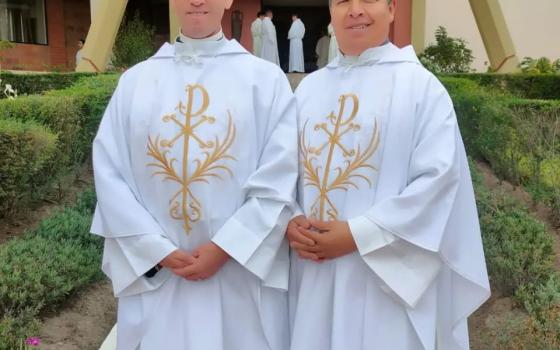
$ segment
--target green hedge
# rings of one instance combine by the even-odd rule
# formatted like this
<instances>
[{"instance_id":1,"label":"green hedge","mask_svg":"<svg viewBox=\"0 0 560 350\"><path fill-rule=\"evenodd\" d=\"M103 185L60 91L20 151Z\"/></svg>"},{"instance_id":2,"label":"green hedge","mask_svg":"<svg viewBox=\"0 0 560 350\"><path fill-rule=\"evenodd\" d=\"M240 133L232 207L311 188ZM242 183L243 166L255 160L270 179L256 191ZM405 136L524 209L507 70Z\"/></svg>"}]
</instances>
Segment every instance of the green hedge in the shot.
<instances>
[{"instance_id":1,"label":"green hedge","mask_svg":"<svg viewBox=\"0 0 560 350\"><path fill-rule=\"evenodd\" d=\"M462 135L468 154L474 158L481 159L489 162L497 173L502 176L512 176L508 172L512 169L505 145L509 144L514 132L514 126L510 110L500 102L500 96L492 94L472 81L456 78L441 78L442 82L449 92L453 101Z\"/></svg>"},{"instance_id":2,"label":"green hedge","mask_svg":"<svg viewBox=\"0 0 560 350\"><path fill-rule=\"evenodd\" d=\"M90 189L80 196L76 204L56 213L41 223L37 229L26 233L23 237L12 240L0 247L0 320L0 349L10 349L19 345L21 341L30 336L35 336L38 329L38 318L42 313L55 310L57 306L78 290L102 278L102 273L100 269L102 246L102 239L89 233L95 202L94 191Z\"/></svg>"},{"instance_id":3,"label":"green hedge","mask_svg":"<svg viewBox=\"0 0 560 350\"><path fill-rule=\"evenodd\" d=\"M521 98L534 99L560 99L560 75L556 74L492 74L476 73L474 74L453 74L447 76L472 80L482 86Z\"/></svg>"},{"instance_id":4,"label":"green hedge","mask_svg":"<svg viewBox=\"0 0 560 350\"><path fill-rule=\"evenodd\" d=\"M17 90L19 95L25 95L40 94L46 91L53 90L64 89L70 87L80 79L84 77L89 77L94 75L91 73L59 73L37 74L17 74L6 72L0 72L0 78L2 87L6 84L11 84L13 88ZM4 94L0 94L0 99L5 98Z\"/></svg>"},{"instance_id":5,"label":"green hedge","mask_svg":"<svg viewBox=\"0 0 560 350\"><path fill-rule=\"evenodd\" d=\"M552 219L560 226L560 142L556 141L560 138L560 101L552 100L532 100L516 98L488 90L471 80L450 77L441 79L453 99L461 130L468 153L475 158L488 162L499 177L507 180L516 185L522 185L533 194L534 198L548 205L552 210Z\"/></svg>"},{"instance_id":6,"label":"green hedge","mask_svg":"<svg viewBox=\"0 0 560 350\"><path fill-rule=\"evenodd\" d=\"M57 137L46 128L32 121L23 121L0 119L0 175L0 213L9 214L20 200L27 195L33 195L39 186L47 182L52 174L52 167L56 152L57 142Z\"/></svg>"},{"instance_id":7,"label":"green hedge","mask_svg":"<svg viewBox=\"0 0 560 350\"><path fill-rule=\"evenodd\" d=\"M43 167L42 176L32 177L31 187L29 182L22 182L18 177L22 175L16 171L4 172L0 167L0 178L6 178L7 184L19 184L9 192L10 197L0 205L0 217L7 215L23 205L37 193L37 188L41 186L47 187L81 166L90 154L92 141L96 133L104 110L116 85L118 76L114 75L100 75L95 77L83 78L71 87L63 90L52 91L44 95L36 95L21 97L14 100L0 100L0 120L10 121L18 121L22 123L38 123L52 132L56 135L56 147L53 152L45 152L43 158L48 159L48 167ZM13 154L17 157L25 158L10 161L25 164L34 161L25 159L26 155L5 145L2 154Z\"/></svg>"},{"instance_id":8,"label":"green hedge","mask_svg":"<svg viewBox=\"0 0 560 350\"><path fill-rule=\"evenodd\" d=\"M471 170L475 191L485 253L492 291L496 295L513 297L517 304L526 311L500 315L509 319L501 319L500 324L492 326L491 319L485 320L490 329L491 334L483 334L485 346L489 349L559 349L560 344L560 275L554 265L555 256L552 236L544 224L533 218L523 206L506 193L490 190L483 185L481 174L477 171L475 166L471 164Z\"/></svg>"},{"instance_id":9,"label":"green hedge","mask_svg":"<svg viewBox=\"0 0 560 350\"><path fill-rule=\"evenodd\" d=\"M475 191L485 253L492 289L504 296L514 296L520 288L528 288L528 286L544 285L555 272L554 263L555 254L553 248L553 240L545 225L530 215L526 208L508 194L503 192L491 191L483 185L482 176L475 165L471 164L471 172Z\"/></svg>"},{"instance_id":10,"label":"green hedge","mask_svg":"<svg viewBox=\"0 0 560 350\"><path fill-rule=\"evenodd\" d=\"M89 154L92 141L98 129L101 118L112 95L117 85L119 75L115 74L105 74L96 76L92 78L83 78L71 87L67 89L51 91L46 94L46 96L56 98L63 98L69 95L75 100L75 103L79 108L82 115L87 116L83 121L83 131L81 135L80 146L85 153Z\"/></svg>"}]
</instances>

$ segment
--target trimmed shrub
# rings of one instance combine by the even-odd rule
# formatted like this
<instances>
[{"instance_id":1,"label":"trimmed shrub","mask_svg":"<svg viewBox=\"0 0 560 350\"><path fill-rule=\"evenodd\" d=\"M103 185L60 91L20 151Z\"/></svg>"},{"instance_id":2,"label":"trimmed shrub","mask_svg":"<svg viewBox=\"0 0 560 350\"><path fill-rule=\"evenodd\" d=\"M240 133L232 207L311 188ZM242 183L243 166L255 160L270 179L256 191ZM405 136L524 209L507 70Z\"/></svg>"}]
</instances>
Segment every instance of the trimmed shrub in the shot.
<instances>
[{"instance_id":1,"label":"trimmed shrub","mask_svg":"<svg viewBox=\"0 0 560 350\"><path fill-rule=\"evenodd\" d=\"M493 290L498 290L503 296L515 296L519 289L545 284L554 273L554 255L552 238L545 225L531 216L524 207L507 194L499 192L490 192L482 183L482 178L475 165L471 163L471 171L476 197L487 264Z\"/></svg>"},{"instance_id":2,"label":"trimmed shrub","mask_svg":"<svg viewBox=\"0 0 560 350\"><path fill-rule=\"evenodd\" d=\"M493 74L475 73L473 74L452 74L444 76L446 77L454 77L466 79L474 81L484 87L506 94L512 95L520 98L533 99L556 100L560 100L560 74Z\"/></svg>"},{"instance_id":3,"label":"trimmed shrub","mask_svg":"<svg viewBox=\"0 0 560 350\"><path fill-rule=\"evenodd\" d=\"M0 100L0 120L40 124L56 134L56 147L41 149L41 160L46 159L40 173L36 176L31 177L31 182L22 177L21 171L31 172L24 169L8 172L0 172L0 177L6 178L6 184L10 185L11 195L10 200L0 202L0 217L9 214L26 203L31 198L38 195L37 189L41 186L48 187L81 166L91 153L91 144L96 133L104 110L116 85L118 76L114 75L101 75L95 77L83 78L70 88L50 92L44 95L38 95L23 97L13 100ZM11 144L5 143L0 154L11 154L23 157L32 155L10 148ZM33 157L28 160L19 158L18 162L25 164L33 161ZM6 158L7 163L15 160ZM0 189L5 184L3 180ZM34 170L37 175L39 170Z\"/></svg>"},{"instance_id":4,"label":"trimmed shrub","mask_svg":"<svg viewBox=\"0 0 560 350\"><path fill-rule=\"evenodd\" d=\"M59 73L37 74L16 74L8 72L0 72L0 80L2 80L4 84L11 84L13 88L17 90L19 96L28 95L41 94L47 91L52 90L64 89L70 87L80 79L84 77L90 77L94 75L91 73ZM2 94L0 94L0 99L6 97Z\"/></svg>"},{"instance_id":5,"label":"trimmed shrub","mask_svg":"<svg viewBox=\"0 0 560 350\"><path fill-rule=\"evenodd\" d=\"M501 103L499 97L490 93L472 81L455 78L443 78L442 82L448 90L452 98L463 138L468 154L475 158L484 160L490 163L492 167L500 176L512 179L518 178L516 170L511 164L517 160L518 155L514 149L510 149L506 146L511 145L515 132L510 110Z\"/></svg>"},{"instance_id":6,"label":"trimmed shrub","mask_svg":"<svg viewBox=\"0 0 560 350\"><path fill-rule=\"evenodd\" d=\"M99 267L101 263L102 239L89 233L94 198L92 198L93 190L89 190L77 200L75 207L63 209L41 223L37 229L26 233L23 237L12 240L0 247L0 315L0 349L9 349L19 346L20 341L36 334L39 314L53 310L71 295L83 287L101 279L102 273Z\"/></svg>"},{"instance_id":7,"label":"trimmed shrub","mask_svg":"<svg viewBox=\"0 0 560 350\"><path fill-rule=\"evenodd\" d=\"M51 166L56 155L57 137L46 128L31 121L23 121L0 119L0 165L0 216L7 214L27 195L33 195L43 185L49 181L49 177L54 172Z\"/></svg>"},{"instance_id":8,"label":"trimmed shrub","mask_svg":"<svg viewBox=\"0 0 560 350\"><path fill-rule=\"evenodd\" d=\"M503 296L511 296L523 310L516 309L498 318L490 316L486 321L486 325L490 330L489 334L484 334L484 344L489 349L558 349L560 342L560 275L554 267L554 252L552 246L552 237L543 224L528 214L527 210L507 194L489 190L482 184L482 176L471 161L470 166L476 197L485 252L492 290Z\"/></svg>"},{"instance_id":9,"label":"trimmed shrub","mask_svg":"<svg viewBox=\"0 0 560 350\"><path fill-rule=\"evenodd\" d=\"M81 162L85 152L75 144L79 137L83 122L85 118L81 113L79 107L72 96L67 96L55 97L34 95L36 96L23 97L13 100L0 100L0 119L7 119L38 122L50 129L58 135L57 155L56 162L57 166L66 168L73 164Z\"/></svg>"}]
</instances>

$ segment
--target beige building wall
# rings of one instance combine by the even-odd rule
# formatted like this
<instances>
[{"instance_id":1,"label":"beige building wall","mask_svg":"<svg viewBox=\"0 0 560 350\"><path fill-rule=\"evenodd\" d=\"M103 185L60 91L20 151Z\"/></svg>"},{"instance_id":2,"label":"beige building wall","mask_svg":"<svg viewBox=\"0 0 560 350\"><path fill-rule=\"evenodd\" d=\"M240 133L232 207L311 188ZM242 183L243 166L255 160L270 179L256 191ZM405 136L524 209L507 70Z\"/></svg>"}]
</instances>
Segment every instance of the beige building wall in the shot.
<instances>
[{"instance_id":1,"label":"beige building wall","mask_svg":"<svg viewBox=\"0 0 560 350\"><path fill-rule=\"evenodd\" d=\"M536 58L544 56L554 60L560 58L560 0L539 0L535 1L513 0L499 0L513 41L520 61L526 56ZM468 0L426 0L425 45L436 42L434 33L437 27L441 25L445 27L450 35L454 37L460 37L466 40L475 57L473 67L478 71L487 71L488 58L471 9Z\"/></svg>"}]
</instances>

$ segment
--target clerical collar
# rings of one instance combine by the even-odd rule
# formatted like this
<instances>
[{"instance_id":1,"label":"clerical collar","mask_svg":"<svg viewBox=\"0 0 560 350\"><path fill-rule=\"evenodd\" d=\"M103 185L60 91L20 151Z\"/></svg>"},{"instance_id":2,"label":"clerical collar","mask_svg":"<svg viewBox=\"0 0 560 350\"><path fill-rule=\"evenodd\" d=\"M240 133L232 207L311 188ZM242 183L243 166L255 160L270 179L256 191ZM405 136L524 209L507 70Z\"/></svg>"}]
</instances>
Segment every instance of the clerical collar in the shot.
<instances>
[{"instance_id":1,"label":"clerical collar","mask_svg":"<svg viewBox=\"0 0 560 350\"><path fill-rule=\"evenodd\" d=\"M363 52L358 56L344 55L341 51L339 54L339 66L350 67L370 64L377 62L382 59L384 55L387 51L391 49L390 41L386 40L384 43L376 47L369 48Z\"/></svg>"},{"instance_id":2,"label":"clerical collar","mask_svg":"<svg viewBox=\"0 0 560 350\"><path fill-rule=\"evenodd\" d=\"M190 38L186 36L181 32L177 38L177 42L185 43L192 42L197 42L214 41L218 41L224 38L224 35L222 30L220 30L220 31L213 35L209 37L200 39L196 39Z\"/></svg>"},{"instance_id":3,"label":"clerical collar","mask_svg":"<svg viewBox=\"0 0 560 350\"><path fill-rule=\"evenodd\" d=\"M177 38L174 46L175 48L175 55L176 59L188 63L200 63L200 56L215 56L220 51L227 41L221 29L219 32L209 37L201 39L194 39L186 36L181 33Z\"/></svg>"}]
</instances>

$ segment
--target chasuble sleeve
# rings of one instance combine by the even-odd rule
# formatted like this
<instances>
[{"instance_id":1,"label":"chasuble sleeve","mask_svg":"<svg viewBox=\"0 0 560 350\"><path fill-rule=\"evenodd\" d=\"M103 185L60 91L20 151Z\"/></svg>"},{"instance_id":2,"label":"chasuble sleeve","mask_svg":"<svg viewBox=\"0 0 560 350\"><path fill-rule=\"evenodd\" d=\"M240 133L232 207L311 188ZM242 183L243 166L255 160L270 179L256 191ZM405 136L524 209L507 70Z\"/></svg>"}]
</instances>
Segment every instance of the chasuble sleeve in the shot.
<instances>
[{"instance_id":1,"label":"chasuble sleeve","mask_svg":"<svg viewBox=\"0 0 560 350\"><path fill-rule=\"evenodd\" d=\"M127 127L128 123L127 108L125 101L130 100L134 84L128 86L128 92L125 88L122 77L119 85L108 106L93 144L93 163L96 193L98 201L92 225L91 232L106 238L103 262L103 270L112 280L115 294L119 295L140 279L145 280L145 273L176 249L173 243L167 239L161 227L140 201L130 161ZM157 287L145 285L145 288L135 288L136 292L146 291Z\"/></svg>"},{"instance_id":2,"label":"chasuble sleeve","mask_svg":"<svg viewBox=\"0 0 560 350\"><path fill-rule=\"evenodd\" d=\"M244 186L247 196L247 200L216 234L212 240L229 254L234 259L264 281L266 285L287 288L287 281L268 281L269 276L278 258L285 260L284 263L289 263L287 243L284 238L287 224L292 216L295 188L298 174L297 131L297 123L295 99L287 80L278 69L273 100L270 107L262 117L268 120L265 127L265 144L261 150L257 169L250 175Z\"/></svg>"},{"instance_id":3,"label":"chasuble sleeve","mask_svg":"<svg viewBox=\"0 0 560 350\"><path fill-rule=\"evenodd\" d=\"M413 147L410 151L407 184L400 194L388 197L378 202L361 217L349 221L360 253L366 263L384 282L390 291L395 294L409 307L414 307L437 277L443 262L440 253L440 247L455 200L460 181L460 139L457 122L452 103L446 91L434 77L418 102L414 133Z\"/></svg>"}]
</instances>

